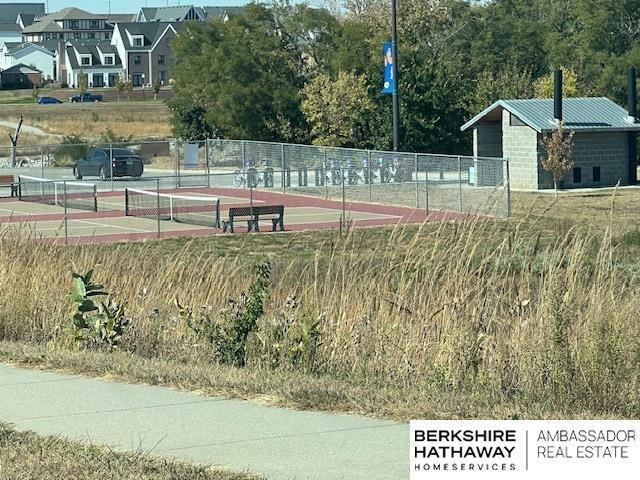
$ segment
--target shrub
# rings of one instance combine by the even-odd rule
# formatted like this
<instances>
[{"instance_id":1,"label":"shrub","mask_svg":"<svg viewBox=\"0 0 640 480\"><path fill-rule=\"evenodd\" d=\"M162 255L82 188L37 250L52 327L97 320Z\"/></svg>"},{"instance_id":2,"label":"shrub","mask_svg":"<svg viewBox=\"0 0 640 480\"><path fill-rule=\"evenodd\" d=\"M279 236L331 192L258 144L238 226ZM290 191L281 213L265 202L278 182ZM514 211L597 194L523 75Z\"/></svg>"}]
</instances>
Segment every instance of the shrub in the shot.
<instances>
[{"instance_id":1,"label":"shrub","mask_svg":"<svg viewBox=\"0 0 640 480\"><path fill-rule=\"evenodd\" d=\"M91 145L85 139L78 135L72 134L74 135L64 136L59 147L55 148L53 152L54 156L54 166L59 167L70 167L79 159L85 156L91 147Z\"/></svg>"},{"instance_id":2,"label":"shrub","mask_svg":"<svg viewBox=\"0 0 640 480\"><path fill-rule=\"evenodd\" d=\"M124 305L119 305L103 290L103 286L92 282L93 271L89 271L84 276L73 272L73 287L70 295L73 305L73 310L71 314L72 324L66 331L76 342L87 348L106 348L110 350L116 348L125 330L129 326L129 322L125 315Z\"/></svg>"},{"instance_id":3,"label":"shrub","mask_svg":"<svg viewBox=\"0 0 640 480\"><path fill-rule=\"evenodd\" d=\"M191 308L182 306L176 301L181 316L186 319L188 325L198 338L203 339L214 347L216 359L221 363L238 366L244 366L246 362L246 348L249 335L256 331L258 320L264 312L264 303L269 293L269 279L271 271L271 264L266 260L258 263L254 268L254 279L247 293L242 293L238 299L228 299L229 307L220 310L217 316L211 316L208 310L204 309L200 314L195 314Z\"/></svg>"}]
</instances>

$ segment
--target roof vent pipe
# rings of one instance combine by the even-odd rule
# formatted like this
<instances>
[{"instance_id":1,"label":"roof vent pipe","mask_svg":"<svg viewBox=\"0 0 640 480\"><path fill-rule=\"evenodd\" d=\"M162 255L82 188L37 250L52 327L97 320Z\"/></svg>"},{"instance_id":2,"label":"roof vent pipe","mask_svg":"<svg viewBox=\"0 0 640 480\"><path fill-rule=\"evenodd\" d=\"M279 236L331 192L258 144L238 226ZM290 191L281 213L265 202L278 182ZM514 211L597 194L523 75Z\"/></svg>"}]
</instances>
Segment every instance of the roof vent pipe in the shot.
<instances>
[{"instance_id":1,"label":"roof vent pipe","mask_svg":"<svg viewBox=\"0 0 640 480\"><path fill-rule=\"evenodd\" d=\"M562 85L563 77L561 68L554 71L554 118L557 124L563 121L563 107L562 103L563 99L563 87Z\"/></svg>"},{"instance_id":2,"label":"roof vent pipe","mask_svg":"<svg viewBox=\"0 0 640 480\"><path fill-rule=\"evenodd\" d=\"M628 97L628 121L631 123L637 123L637 94L636 73L636 69L632 67L628 72L628 91L627 89Z\"/></svg>"}]
</instances>

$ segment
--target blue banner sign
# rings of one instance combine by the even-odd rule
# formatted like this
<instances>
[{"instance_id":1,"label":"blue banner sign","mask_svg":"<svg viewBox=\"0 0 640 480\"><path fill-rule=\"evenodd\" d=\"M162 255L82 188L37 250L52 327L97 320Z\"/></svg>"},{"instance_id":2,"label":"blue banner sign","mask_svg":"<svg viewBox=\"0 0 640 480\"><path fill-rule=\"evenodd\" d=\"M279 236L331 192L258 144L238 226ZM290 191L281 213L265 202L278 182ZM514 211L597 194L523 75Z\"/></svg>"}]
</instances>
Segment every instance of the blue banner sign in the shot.
<instances>
[{"instance_id":1,"label":"blue banner sign","mask_svg":"<svg viewBox=\"0 0 640 480\"><path fill-rule=\"evenodd\" d=\"M383 83L383 87L382 94L393 94L395 91L395 82L393 64L393 48L391 42L385 42L383 45L384 71Z\"/></svg>"}]
</instances>

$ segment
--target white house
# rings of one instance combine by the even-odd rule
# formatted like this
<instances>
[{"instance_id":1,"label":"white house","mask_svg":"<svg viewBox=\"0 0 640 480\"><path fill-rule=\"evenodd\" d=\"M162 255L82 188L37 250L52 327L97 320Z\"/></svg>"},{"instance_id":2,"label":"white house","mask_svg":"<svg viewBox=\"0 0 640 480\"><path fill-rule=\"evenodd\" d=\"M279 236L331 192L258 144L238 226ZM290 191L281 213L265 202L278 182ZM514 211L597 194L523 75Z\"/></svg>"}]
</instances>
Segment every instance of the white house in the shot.
<instances>
[{"instance_id":1,"label":"white house","mask_svg":"<svg viewBox=\"0 0 640 480\"><path fill-rule=\"evenodd\" d=\"M0 48L2 48L5 43L14 43L21 42L22 40L21 26L14 22L2 22L0 19Z\"/></svg>"},{"instance_id":2,"label":"white house","mask_svg":"<svg viewBox=\"0 0 640 480\"><path fill-rule=\"evenodd\" d=\"M5 70L15 65L22 64L31 66L41 71L45 81L50 80L54 80L55 76L54 65L54 53L47 49L39 45L31 43L22 43L8 42L2 46L0 62L0 70Z\"/></svg>"},{"instance_id":3,"label":"white house","mask_svg":"<svg viewBox=\"0 0 640 480\"><path fill-rule=\"evenodd\" d=\"M113 87L119 77L125 75L121 60L115 48L111 46L109 41L102 41L93 43L67 42L64 52L64 59L60 58L60 65L64 64L64 81L71 86L77 86L82 75L87 75L87 85L92 88L107 87Z\"/></svg>"}]
</instances>

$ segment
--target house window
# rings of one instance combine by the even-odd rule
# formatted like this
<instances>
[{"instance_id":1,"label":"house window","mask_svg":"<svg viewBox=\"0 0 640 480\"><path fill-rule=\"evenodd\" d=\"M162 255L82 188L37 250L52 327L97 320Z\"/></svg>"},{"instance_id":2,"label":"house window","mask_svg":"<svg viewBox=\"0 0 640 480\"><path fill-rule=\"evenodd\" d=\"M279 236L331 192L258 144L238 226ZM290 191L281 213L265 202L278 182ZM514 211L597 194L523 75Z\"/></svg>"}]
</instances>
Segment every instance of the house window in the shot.
<instances>
[{"instance_id":1,"label":"house window","mask_svg":"<svg viewBox=\"0 0 640 480\"><path fill-rule=\"evenodd\" d=\"M158 72L158 80L163 84L165 81L166 83L166 71L163 70Z\"/></svg>"},{"instance_id":2,"label":"house window","mask_svg":"<svg viewBox=\"0 0 640 480\"><path fill-rule=\"evenodd\" d=\"M133 40L133 46L143 46L143 39L140 37L134 37Z\"/></svg>"},{"instance_id":3,"label":"house window","mask_svg":"<svg viewBox=\"0 0 640 480\"><path fill-rule=\"evenodd\" d=\"M600 166L594 166L593 169L593 181L596 182L600 182L601 180L601 171Z\"/></svg>"},{"instance_id":4,"label":"house window","mask_svg":"<svg viewBox=\"0 0 640 480\"><path fill-rule=\"evenodd\" d=\"M76 39L81 39L81 33L79 32L74 32L73 36L75 40Z\"/></svg>"},{"instance_id":5,"label":"house window","mask_svg":"<svg viewBox=\"0 0 640 480\"><path fill-rule=\"evenodd\" d=\"M99 24L97 20L91 20L90 23L90 28L93 29L97 29L99 28Z\"/></svg>"},{"instance_id":6,"label":"house window","mask_svg":"<svg viewBox=\"0 0 640 480\"><path fill-rule=\"evenodd\" d=\"M87 34L89 39L95 39L95 34L94 32L90 32Z\"/></svg>"},{"instance_id":7,"label":"house window","mask_svg":"<svg viewBox=\"0 0 640 480\"><path fill-rule=\"evenodd\" d=\"M110 38L110 34L109 32L105 32L104 34L104 38L105 40L109 40Z\"/></svg>"},{"instance_id":8,"label":"house window","mask_svg":"<svg viewBox=\"0 0 640 480\"><path fill-rule=\"evenodd\" d=\"M81 60L81 65L86 66L92 65L91 64L91 59L88 57L82 57Z\"/></svg>"},{"instance_id":9,"label":"house window","mask_svg":"<svg viewBox=\"0 0 640 480\"><path fill-rule=\"evenodd\" d=\"M111 56L105 56L104 59L104 65L113 65L114 63L114 58Z\"/></svg>"},{"instance_id":10,"label":"house window","mask_svg":"<svg viewBox=\"0 0 640 480\"><path fill-rule=\"evenodd\" d=\"M45 33L45 40L50 40L51 38L51 34L49 33Z\"/></svg>"},{"instance_id":11,"label":"house window","mask_svg":"<svg viewBox=\"0 0 640 480\"><path fill-rule=\"evenodd\" d=\"M139 55L134 55L134 64L136 65L140 65L141 63L141 56Z\"/></svg>"},{"instance_id":12,"label":"house window","mask_svg":"<svg viewBox=\"0 0 640 480\"><path fill-rule=\"evenodd\" d=\"M63 33L59 33L59 39L64 39L64 35Z\"/></svg>"},{"instance_id":13,"label":"house window","mask_svg":"<svg viewBox=\"0 0 640 480\"><path fill-rule=\"evenodd\" d=\"M93 87L104 87L104 79L103 74L93 74Z\"/></svg>"},{"instance_id":14,"label":"house window","mask_svg":"<svg viewBox=\"0 0 640 480\"><path fill-rule=\"evenodd\" d=\"M164 65L165 63L165 55L158 55L158 64L160 65Z\"/></svg>"},{"instance_id":15,"label":"house window","mask_svg":"<svg viewBox=\"0 0 640 480\"><path fill-rule=\"evenodd\" d=\"M138 87L142 86L142 74L140 73L133 73L132 78L132 83L134 87Z\"/></svg>"},{"instance_id":16,"label":"house window","mask_svg":"<svg viewBox=\"0 0 640 480\"><path fill-rule=\"evenodd\" d=\"M575 167L573 170L573 183L576 184L580 184L582 179L581 174L581 168L579 167Z\"/></svg>"},{"instance_id":17,"label":"house window","mask_svg":"<svg viewBox=\"0 0 640 480\"><path fill-rule=\"evenodd\" d=\"M69 29L78 29L79 27L79 25L78 20L70 20L69 23Z\"/></svg>"}]
</instances>

